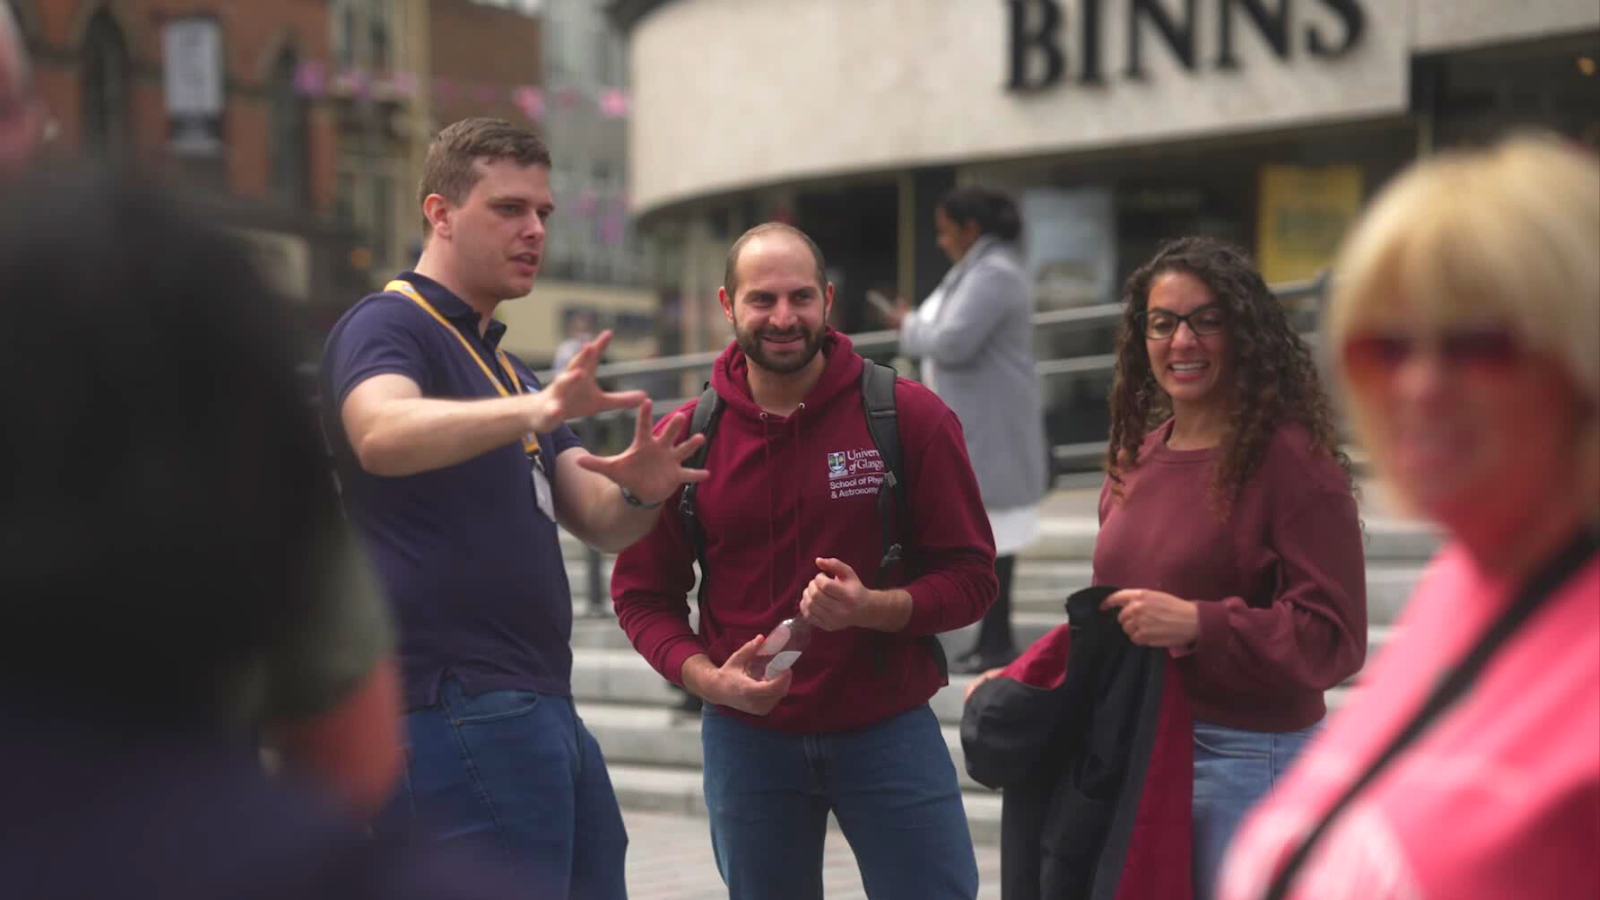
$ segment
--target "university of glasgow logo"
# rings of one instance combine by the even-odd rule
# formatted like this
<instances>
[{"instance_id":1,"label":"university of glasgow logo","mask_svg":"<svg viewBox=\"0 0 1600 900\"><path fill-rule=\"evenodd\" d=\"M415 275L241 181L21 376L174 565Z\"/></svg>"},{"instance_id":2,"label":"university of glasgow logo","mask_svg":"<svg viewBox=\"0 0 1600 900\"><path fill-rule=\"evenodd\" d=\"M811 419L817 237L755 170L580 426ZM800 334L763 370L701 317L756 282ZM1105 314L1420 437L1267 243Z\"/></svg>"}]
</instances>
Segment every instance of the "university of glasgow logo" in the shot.
<instances>
[{"instance_id":1,"label":"university of glasgow logo","mask_svg":"<svg viewBox=\"0 0 1600 900\"><path fill-rule=\"evenodd\" d=\"M830 452L827 456L828 469L830 477L840 477L848 474L848 467L846 454L843 452Z\"/></svg>"}]
</instances>

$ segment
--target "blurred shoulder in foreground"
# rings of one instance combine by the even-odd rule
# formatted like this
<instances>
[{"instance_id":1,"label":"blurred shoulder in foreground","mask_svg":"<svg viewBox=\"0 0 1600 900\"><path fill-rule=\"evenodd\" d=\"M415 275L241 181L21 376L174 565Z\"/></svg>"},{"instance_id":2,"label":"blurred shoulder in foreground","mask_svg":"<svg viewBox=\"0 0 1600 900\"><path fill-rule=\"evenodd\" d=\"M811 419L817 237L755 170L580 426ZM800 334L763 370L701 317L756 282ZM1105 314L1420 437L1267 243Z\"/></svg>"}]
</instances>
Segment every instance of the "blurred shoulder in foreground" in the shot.
<instances>
[{"instance_id":1,"label":"blurred shoulder in foreground","mask_svg":"<svg viewBox=\"0 0 1600 900\"><path fill-rule=\"evenodd\" d=\"M50 172L8 187L0 216L0 429L0 771L7 816L0 826L0 882L13 897L236 898L497 897L493 873L434 848L370 839L332 800L267 777L255 753L258 733L279 707L259 674L342 594L349 551L311 408L293 376L294 342L284 302L268 289L241 249L164 187L106 173Z\"/></svg>"}]
</instances>

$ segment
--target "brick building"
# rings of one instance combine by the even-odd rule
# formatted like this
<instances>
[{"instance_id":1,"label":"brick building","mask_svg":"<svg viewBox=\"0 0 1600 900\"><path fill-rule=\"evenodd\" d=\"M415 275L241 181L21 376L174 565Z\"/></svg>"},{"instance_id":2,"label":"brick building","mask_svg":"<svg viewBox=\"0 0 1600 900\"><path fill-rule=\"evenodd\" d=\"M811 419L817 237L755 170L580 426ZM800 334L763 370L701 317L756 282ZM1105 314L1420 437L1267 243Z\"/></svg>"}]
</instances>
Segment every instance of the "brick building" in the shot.
<instances>
[{"instance_id":1,"label":"brick building","mask_svg":"<svg viewBox=\"0 0 1600 900\"><path fill-rule=\"evenodd\" d=\"M455 89L437 94L434 101L434 120L441 126L468 116L488 115L524 123L527 117L512 101L511 92L520 86L538 86L542 83L541 20L522 12L467 0L431 0L429 20L433 74L449 83L472 85L470 90Z\"/></svg>"},{"instance_id":2,"label":"brick building","mask_svg":"<svg viewBox=\"0 0 1600 900\"><path fill-rule=\"evenodd\" d=\"M12 7L33 58L37 89L52 115L50 156L89 156L129 162L181 178L208 196L218 220L247 238L284 294L303 302L309 325L328 319L331 304L351 294L350 240L332 221L338 136L331 106L300 95L294 78L300 60L326 58L329 48L329 14L326 0L0 0ZM214 149L199 153L178 151L168 110L167 26L179 18L198 17L213 23L220 48L220 114L210 123L217 141Z\"/></svg>"},{"instance_id":3,"label":"brick building","mask_svg":"<svg viewBox=\"0 0 1600 900\"><path fill-rule=\"evenodd\" d=\"M515 89L540 85L540 20L525 12L470 0L329 0L334 25L329 70L333 72L366 72L366 87L334 78L329 95L338 137L334 200L335 217L360 235L359 259L366 268L367 281L374 286L414 263L422 235L417 193L423 159L430 140L441 127L466 116L488 115L526 123L526 114L512 101ZM406 90L373 90L373 84L393 83L398 76Z\"/></svg>"}]
</instances>

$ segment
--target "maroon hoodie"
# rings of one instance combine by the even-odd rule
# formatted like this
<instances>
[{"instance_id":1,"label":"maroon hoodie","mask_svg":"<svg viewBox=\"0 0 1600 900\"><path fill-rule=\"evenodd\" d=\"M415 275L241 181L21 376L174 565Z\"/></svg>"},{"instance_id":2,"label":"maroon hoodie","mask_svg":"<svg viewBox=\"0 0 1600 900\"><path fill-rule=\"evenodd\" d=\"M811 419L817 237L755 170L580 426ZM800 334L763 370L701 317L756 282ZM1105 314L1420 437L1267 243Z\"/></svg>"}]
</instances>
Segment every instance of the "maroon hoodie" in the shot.
<instances>
[{"instance_id":1,"label":"maroon hoodie","mask_svg":"<svg viewBox=\"0 0 1600 900\"><path fill-rule=\"evenodd\" d=\"M688 623L687 593L695 583L694 554L673 498L650 533L619 556L610 582L619 622L638 651L667 679L681 685L681 667L692 655L704 653L719 666L744 643L796 613L804 588L818 573L816 557L836 557L851 566L868 587L877 588L882 538L875 494L882 470L865 418L860 387L862 363L845 336L829 331L823 345L828 367L798 410L786 418L765 413L754 403L748 384L748 362L736 344L728 347L714 365L712 382L725 403L704 466L712 475L696 492L696 511L705 531L709 578L697 635ZM856 628L831 633L818 630L796 666L789 695L765 718L721 710L744 721L787 732L833 732L862 728L927 701L943 682L921 636L957 629L980 619L997 596L993 539L957 418L931 391L901 378L896 387L907 513L900 534L911 562L911 580L901 582L914 601L907 627L894 635Z\"/></svg>"}]
</instances>

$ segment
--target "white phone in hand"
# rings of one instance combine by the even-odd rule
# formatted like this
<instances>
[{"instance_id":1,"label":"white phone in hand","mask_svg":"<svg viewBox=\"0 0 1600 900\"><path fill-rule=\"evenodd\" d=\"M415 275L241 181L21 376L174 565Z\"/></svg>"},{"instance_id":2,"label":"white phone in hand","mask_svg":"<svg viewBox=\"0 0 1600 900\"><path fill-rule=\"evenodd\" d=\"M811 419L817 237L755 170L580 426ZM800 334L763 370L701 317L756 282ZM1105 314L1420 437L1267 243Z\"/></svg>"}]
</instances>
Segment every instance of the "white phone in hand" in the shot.
<instances>
[{"instance_id":1,"label":"white phone in hand","mask_svg":"<svg viewBox=\"0 0 1600 900\"><path fill-rule=\"evenodd\" d=\"M897 314L897 309L895 304L881 292L875 289L869 289L866 293L866 299L877 309L886 316L891 316Z\"/></svg>"}]
</instances>

